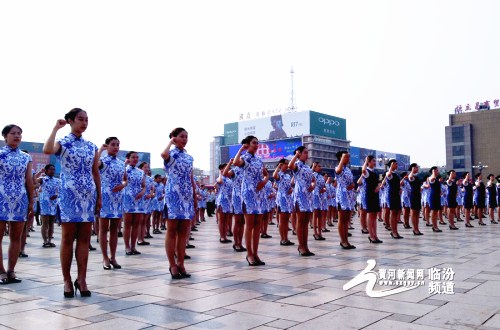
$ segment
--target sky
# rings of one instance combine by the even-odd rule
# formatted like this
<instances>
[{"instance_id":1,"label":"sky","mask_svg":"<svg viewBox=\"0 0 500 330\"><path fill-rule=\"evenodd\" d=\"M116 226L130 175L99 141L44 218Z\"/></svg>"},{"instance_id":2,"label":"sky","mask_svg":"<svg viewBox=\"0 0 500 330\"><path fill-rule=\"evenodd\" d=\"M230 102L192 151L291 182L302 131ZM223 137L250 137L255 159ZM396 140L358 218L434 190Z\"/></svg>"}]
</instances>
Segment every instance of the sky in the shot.
<instances>
[{"instance_id":1,"label":"sky","mask_svg":"<svg viewBox=\"0 0 500 330\"><path fill-rule=\"evenodd\" d=\"M208 1L49 1L0 1L0 126L14 123L24 128L23 141L45 142L56 121L72 108L79 107L87 111L90 123L84 137L100 146L108 136L119 136L122 149L151 152L152 167L161 167L160 154L168 142L168 134L175 127L184 127L189 133L188 151L194 158L196 167L209 171L209 144L216 135L223 134L224 123L238 121L239 114L288 107L290 96L290 67L294 68L294 85L296 106L299 111L312 110L344 118L347 122L347 137L351 145L411 155L411 160L426 166L445 165L445 127L456 106L500 98L499 78L500 68L500 1L427 1L293 1ZM57 137L66 135L70 128L62 128Z\"/></svg>"}]
</instances>

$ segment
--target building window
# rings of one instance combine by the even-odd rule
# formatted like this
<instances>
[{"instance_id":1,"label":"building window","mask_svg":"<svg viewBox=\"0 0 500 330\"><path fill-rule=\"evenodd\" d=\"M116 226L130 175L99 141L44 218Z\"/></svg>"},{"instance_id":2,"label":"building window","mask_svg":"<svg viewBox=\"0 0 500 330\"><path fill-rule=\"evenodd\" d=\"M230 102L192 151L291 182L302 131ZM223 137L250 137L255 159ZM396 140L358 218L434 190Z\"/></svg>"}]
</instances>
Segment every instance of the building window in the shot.
<instances>
[{"instance_id":1,"label":"building window","mask_svg":"<svg viewBox=\"0 0 500 330\"><path fill-rule=\"evenodd\" d=\"M465 159L454 159L453 162L453 168L456 169L461 169L465 168Z\"/></svg>"},{"instance_id":2,"label":"building window","mask_svg":"<svg viewBox=\"0 0 500 330\"><path fill-rule=\"evenodd\" d=\"M455 156L464 156L465 154L465 149L463 145L459 146L453 146L452 149L452 155Z\"/></svg>"},{"instance_id":3,"label":"building window","mask_svg":"<svg viewBox=\"0 0 500 330\"><path fill-rule=\"evenodd\" d=\"M455 143L460 142L464 142L464 127L462 126L458 126L460 127L452 127L452 142Z\"/></svg>"}]
</instances>

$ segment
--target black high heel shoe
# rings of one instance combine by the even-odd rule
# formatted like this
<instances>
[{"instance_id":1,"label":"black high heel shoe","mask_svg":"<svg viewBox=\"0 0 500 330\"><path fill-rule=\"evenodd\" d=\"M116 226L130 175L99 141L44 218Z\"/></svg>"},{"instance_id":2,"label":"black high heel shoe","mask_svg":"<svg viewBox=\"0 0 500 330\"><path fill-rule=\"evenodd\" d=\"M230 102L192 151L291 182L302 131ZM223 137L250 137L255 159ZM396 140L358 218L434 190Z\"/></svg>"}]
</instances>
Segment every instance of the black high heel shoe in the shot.
<instances>
[{"instance_id":1,"label":"black high heel shoe","mask_svg":"<svg viewBox=\"0 0 500 330\"><path fill-rule=\"evenodd\" d=\"M264 262L258 258L256 258L255 261L257 264L257 266L264 266L265 264L265 262Z\"/></svg>"},{"instance_id":2,"label":"black high heel shoe","mask_svg":"<svg viewBox=\"0 0 500 330\"><path fill-rule=\"evenodd\" d=\"M298 252L300 256L308 257L310 256L314 256L315 254L309 251L304 252L300 252L300 250L298 247Z\"/></svg>"},{"instance_id":3,"label":"black high heel shoe","mask_svg":"<svg viewBox=\"0 0 500 330\"><path fill-rule=\"evenodd\" d=\"M247 251L247 249L243 247L238 248L237 249L235 245L233 245L233 250L236 252L243 252Z\"/></svg>"},{"instance_id":4,"label":"black high heel shoe","mask_svg":"<svg viewBox=\"0 0 500 330\"><path fill-rule=\"evenodd\" d=\"M374 240L371 239L371 237L368 237L368 238L370 242L370 243L379 244L384 242L378 239L378 238Z\"/></svg>"},{"instance_id":5,"label":"black high heel shoe","mask_svg":"<svg viewBox=\"0 0 500 330\"><path fill-rule=\"evenodd\" d=\"M182 278L190 278L191 276L192 275L188 273L184 270L180 270L182 269L178 268L180 274Z\"/></svg>"},{"instance_id":6,"label":"black high heel shoe","mask_svg":"<svg viewBox=\"0 0 500 330\"><path fill-rule=\"evenodd\" d=\"M169 271L171 275L171 278L174 279L182 279L182 277L181 273L173 274L171 268L172 267L169 267Z\"/></svg>"},{"instance_id":7,"label":"black high heel shoe","mask_svg":"<svg viewBox=\"0 0 500 330\"><path fill-rule=\"evenodd\" d=\"M414 232L412 233L416 236L419 236L424 234L420 232L418 232L412 231Z\"/></svg>"},{"instance_id":8,"label":"black high heel shoe","mask_svg":"<svg viewBox=\"0 0 500 330\"><path fill-rule=\"evenodd\" d=\"M403 239L403 237L398 234L396 237L391 231L391 237L394 239Z\"/></svg>"},{"instance_id":9,"label":"black high heel shoe","mask_svg":"<svg viewBox=\"0 0 500 330\"><path fill-rule=\"evenodd\" d=\"M246 258L246 262L247 261L249 266L258 266L258 265L255 260L254 262L253 260L252 264L249 260L248 255Z\"/></svg>"},{"instance_id":10,"label":"black high heel shoe","mask_svg":"<svg viewBox=\"0 0 500 330\"><path fill-rule=\"evenodd\" d=\"M91 296L91 292L88 290L82 291L79 282L78 284L78 280L75 280L74 284L75 290L75 296L79 289L80 293L80 296L83 297L89 297Z\"/></svg>"},{"instance_id":11,"label":"black high heel shoe","mask_svg":"<svg viewBox=\"0 0 500 330\"><path fill-rule=\"evenodd\" d=\"M341 242L340 245L343 249L353 249L357 248L353 245L349 244L346 246L344 246Z\"/></svg>"},{"instance_id":12,"label":"black high heel shoe","mask_svg":"<svg viewBox=\"0 0 500 330\"><path fill-rule=\"evenodd\" d=\"M469 228L473 228L475 226L471 225L473 224L467 223L466 222L465 227Z\"/></svg>"},{"instance_id":13,"label":"black high heel shoe","mask_svg":"<svg viewBox=\"0 0 500 330\"><path fill-rule=\"evenodd\" d=\"M450 230L459 230L459 228L455 226L456 227L449 226Z\"/></svg>"},{"instance_id":14,"label":"black high heel shoe","mask_svg":"<svg viewBox=\"0 0 500 330\"><path fill-rule=\"evenodd\" d=\"M442 230L438 228L434 228L433 226L432 231L435 232L442 232Z\"/></svg>"},{"instance_id":15,"label":"black high heel shoe","mask_svg":"<svg viewBox=\"0 0 500 330\"><path fill-rule=\"evenodd\" d=\"M75 292L72 285L71 286L71 291L64 291L63 294L64 292L64 297L67 298L73 298L75 296Z\"/></svg>"},{"instance_id":16,"label":"black high heel shoe","mask_svg":"<svg viewBox=\"0 0 500 330\"><path fill-rule=\"evenodd\" d=\"M120 265L115 261L110 261L110 265L115 269L120 269L122 268L121 265Z\"/></svg>"}]
</instances>

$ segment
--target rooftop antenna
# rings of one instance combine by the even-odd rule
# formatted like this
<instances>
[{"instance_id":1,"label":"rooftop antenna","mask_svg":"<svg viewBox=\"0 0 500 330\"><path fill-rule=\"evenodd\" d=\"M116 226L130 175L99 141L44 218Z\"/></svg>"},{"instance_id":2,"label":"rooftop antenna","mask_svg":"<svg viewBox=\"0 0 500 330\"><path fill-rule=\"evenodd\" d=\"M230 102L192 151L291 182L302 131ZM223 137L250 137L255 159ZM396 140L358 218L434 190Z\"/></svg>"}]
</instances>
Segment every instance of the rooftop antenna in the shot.
<instances>
[{"instance_id":1,"label":"rooftop antenna","mask_svg":"<svg viewBox=\"0 0 500 330\"><path fill-rule=\"evenodd\" d=\"M290 106L289 104L288 112L296 112L297 109L295 104L294 89L294 73L293 66L292 66L290 71L291 77L291 89Z\"/></svg>"}]
</instances>

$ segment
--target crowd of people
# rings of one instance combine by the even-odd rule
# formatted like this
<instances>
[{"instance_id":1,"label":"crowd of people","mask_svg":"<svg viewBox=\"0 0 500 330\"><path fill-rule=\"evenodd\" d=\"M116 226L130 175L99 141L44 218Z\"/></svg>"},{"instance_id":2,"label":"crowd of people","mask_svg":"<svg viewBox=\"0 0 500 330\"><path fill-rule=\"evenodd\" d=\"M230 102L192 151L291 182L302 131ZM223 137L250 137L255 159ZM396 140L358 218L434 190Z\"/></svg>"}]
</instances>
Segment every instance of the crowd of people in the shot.
<instances>
[{"instance_id":1,"label":"crowd of people","mask_svg":"<svg viewBox=\"0 0 500 330\"><path fill-rule=\"evenodd\" d=\"M350 157L348 150L336 153L338 163L333 176L325 173L320 162L308 162L309 150L302 145L288 158L282 158L271 174L257 154L259 140L251 135L241 141L241 147L233 159L219 166L219 175L213 188L200 185L193 176L193 157L185 151L189 133L183 128L175 128L170 134L170 140L161 154L164 164L165 176L157 174L152 178L149 163L140 162L138 152L128 151L125 161L117 158L121 143L117 137L108 137L100 148L82 137L88 126L88 115L83 109L75 108L57 121L43 147L43 153L56 155L61 167L60 178L55 177L55 164L47 164L38 173L33 170L30 154L19 149L23 131L18 125L8 125L1 131L7 145L0 150L0 232L9 236L8 263L5 270L0 243L0 284L20 283L14 269L19 257L26 257L25 246L37 207L41 216L43 248L53 248L54 223L58 222L61 227L60 255L65 297L72 298L79 291L82 297L91 296L86 280L91 234L96 232L103 259L103 270L122 269L116 258L119 237L123 237L126 256L141 255L136 246L149 245L146 239L165 230L165 250L172 279L190 278L185 265L186 249L193 248L191 233L215 211L221 245L231 243L235 252L245 252L248 266L262 266L266 264L259 256L259 240L271 238L267 228L276 218L281 246L295 246L289 235L296 236L298 255L304 257L314 256L307 245L311 228L314 240L322 241L336 222L341 249L356 249L349 241L355 213L359 216L362 234L366 234L370 243L383 244L377 233L377 221L382 223L393 239L403 239L397 230L400 224L417 236L424 235L419 228L420 218L436 233L443 231L438 225L448 225L450 230L458 230L456 222L465 221L465 228L472 228L471 219L476 218L479 225L486 225L482 218L487 212L493 225L499 223L495 220L500 194L500 176L488 175L486 185L480 172L473 178L467 172L460 179L452 169L443 177L435 166L423 178L418 165L413 162L406 171L401 171L395 158L390 160L382 177L376 173L376 158L367 155L359 178L355 178L349 167ZM57 132L68 124L72 130L67 136L56 139ZM73 254L76 260L77 276L73 283L71 273Z\"/></svg>"}]
</instances>

